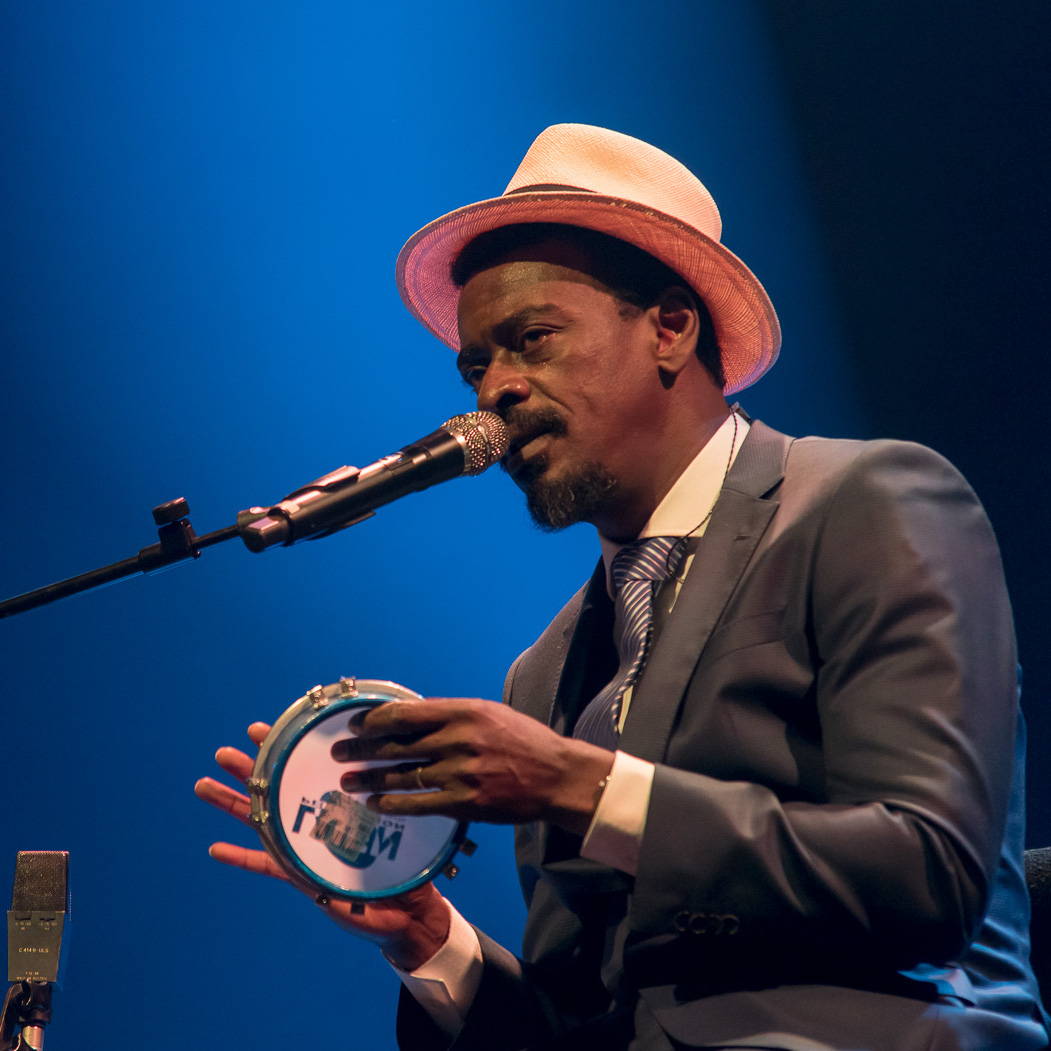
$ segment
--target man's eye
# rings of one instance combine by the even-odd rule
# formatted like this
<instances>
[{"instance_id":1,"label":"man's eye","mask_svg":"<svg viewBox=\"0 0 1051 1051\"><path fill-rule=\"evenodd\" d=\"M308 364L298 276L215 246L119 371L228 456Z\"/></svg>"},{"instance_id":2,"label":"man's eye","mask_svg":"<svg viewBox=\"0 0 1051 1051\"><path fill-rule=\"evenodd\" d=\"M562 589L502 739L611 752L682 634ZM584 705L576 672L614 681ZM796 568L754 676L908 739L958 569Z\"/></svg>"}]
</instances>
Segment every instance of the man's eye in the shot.
<instances>
[{"instance_id":1,"label":"man's eye","mask_svg":"<svg viewBox=\"0 0 1051 1051\"><path fill-rule=\"evenodd\" d=\"M546 337L553 334L552 329L536 327L524 330L521 337L521 341L523 348L527 349L532 348L543 342Z\"/></svg>"},{"instance_id":2,"label":"man's eye","mask_svg":"<svg viewBox=\"0 0 1051 1051\"><path fill-rule=\"evenodd\" d=\"M464 382L471 388L475 390L479 387L485 374L485 369L480 366L472 366L461 371L461 376Z\"/></svg>"}]
</instances>

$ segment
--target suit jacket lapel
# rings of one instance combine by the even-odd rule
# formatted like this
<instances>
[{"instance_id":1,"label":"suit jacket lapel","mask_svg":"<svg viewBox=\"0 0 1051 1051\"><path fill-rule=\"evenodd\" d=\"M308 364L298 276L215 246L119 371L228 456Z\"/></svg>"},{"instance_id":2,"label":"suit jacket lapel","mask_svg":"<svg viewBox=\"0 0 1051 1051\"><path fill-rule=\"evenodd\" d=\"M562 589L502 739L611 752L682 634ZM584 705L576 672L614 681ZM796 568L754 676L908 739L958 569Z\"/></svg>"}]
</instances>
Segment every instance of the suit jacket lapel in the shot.
<instances>
[{"instance_id":1,"label":"suit jacket lapel","mask_svg":"<svg viewBox=\"0 0 1051 1051\"><path fill-rule=\"evenodd\" d=\"M590 681L594 661L599 659L604 650L614 651L612 640L613 630L613 605L606 591L606 579L604 565L600 559L584 592L579 616L571 627L571 635L559 676L558 685L548 724L562 735L574 724L581 708L604 683L596 685Z\"/></svg>"},{"instance_id":2,"label":"suit jacket lapel","mask_svg":"<svg viewBox=\"0 0 1051 1051\"><path fill-rule=\"evenodd\" d=\"M558 685L550 711L549 725L560 734L567 734L582 709L607 680L600 670L596 681L596 664L602 667L604 650L616 658L613 640L613 604L607 595L605 567L600 559L580 601L579 614L564 630L565 642L560 667L551 669L558 677ZM630 884L630 878L622 872L579 856L581 838L540 821L536 827L533 862L543 867L546 879L563 901L573 908L580 899L594 902L596 894L622 894ZM613 675L616 663L614 659L608 675Z\"/></svg>"},{"instance_id":3,"label":"suit jacket lapel","mask_svg":"<svg viewBox=\"0 0 1051 1051\"><path fill-rule=\"evenodd\" d=\"M602 647L612 648L612 604L607 595L604 566L600 558L590 580L566 605L525 657L513 684L515 708L550 726L558 733L565 734L583 703L589 698L581 696L587 685L592 654L601 652ZM550 829L546 823L539 822L529 837L519 835L520 847L527 840L526 859L539 866L548 852Z\"/></svg>"},{"instance_id":4,"label":"suit jacket lapel","mask_svg":"<svg viewBox=\"0 0 1051 1051\"><path fill-rule=\"evenodd\" d=\"M632 701L620 742L621 750L656 763L663 760L675 717L693 671L714 628L778 506L770 494L783 477L784 463L791 440L756 421L752 426L727 477L711 519L669 619L655 645Z\"/></svg>"},{"instance_id":5,"label":"suit jacket lapel","mask_svg":"<svg viewBox=\"0 0 1051 1051\"><path fill-rule=\"evenodd\" d=\"M600 560L590 580L564 607L523 659L513 681L513 692L517 709L563 733L575 718L581 698L581 691L586 688L591 656L605 647L612 648L612 604L606 593L604 567Z\"/></svg>"}]
</instances>

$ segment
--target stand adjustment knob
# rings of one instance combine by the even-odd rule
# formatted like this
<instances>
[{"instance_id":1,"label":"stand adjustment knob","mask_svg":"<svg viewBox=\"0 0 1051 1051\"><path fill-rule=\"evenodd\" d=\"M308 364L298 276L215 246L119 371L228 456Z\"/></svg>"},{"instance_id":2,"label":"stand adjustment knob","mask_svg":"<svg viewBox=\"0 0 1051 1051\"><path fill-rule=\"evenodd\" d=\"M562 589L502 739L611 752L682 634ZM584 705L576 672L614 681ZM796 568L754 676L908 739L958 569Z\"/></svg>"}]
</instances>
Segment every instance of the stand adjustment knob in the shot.
<instances>
[{"instance_id":1,"label":"stand adjustment knob","mask_svg":"<svg viewBox=\"0 0 1051 1051\"><path fill-rule=\"evenodd\" d=\"M153 518L156 525L161 526L175 522L189 515L190 511L188 501L184 498L178 498L158 505L152 509Z\"/></svg>"}]
</instances>

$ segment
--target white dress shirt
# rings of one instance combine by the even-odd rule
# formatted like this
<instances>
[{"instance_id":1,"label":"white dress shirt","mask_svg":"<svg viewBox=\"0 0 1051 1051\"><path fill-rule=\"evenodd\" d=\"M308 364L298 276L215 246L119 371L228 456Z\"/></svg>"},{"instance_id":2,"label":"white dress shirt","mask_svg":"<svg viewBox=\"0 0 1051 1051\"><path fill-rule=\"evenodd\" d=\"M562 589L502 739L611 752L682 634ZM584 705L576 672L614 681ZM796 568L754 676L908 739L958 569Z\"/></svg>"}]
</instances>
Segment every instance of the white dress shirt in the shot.
<instances>
[{"instance_id":1,"label":"white dress shirt","mask_svg":"<svg viewBox=\"0 0 1051 1051\"><path fill-rule=\"evenodd\" d=\"M647 815L654 770L653 764L617 750L611 771L580 849L583 857L635 875ZM702 537L724 481L750 427L744 417L732 412L673 484L639 534L638 539L657 536ZM457 1033L476 993L483 969L481 950L473 928L450 904L452 914L449 938L431 959L411 974L394 968L406 987L441 1029L450 1035ZM676 603L682 582L692 564L693 553L688 551L680 573L666 583L658 593L655 614L655 632L659 630ZM623 545L599 536L609 592L612 560ZM621 727L631 705L631 689L622 700Z\"/></svg>"}]
</instances>

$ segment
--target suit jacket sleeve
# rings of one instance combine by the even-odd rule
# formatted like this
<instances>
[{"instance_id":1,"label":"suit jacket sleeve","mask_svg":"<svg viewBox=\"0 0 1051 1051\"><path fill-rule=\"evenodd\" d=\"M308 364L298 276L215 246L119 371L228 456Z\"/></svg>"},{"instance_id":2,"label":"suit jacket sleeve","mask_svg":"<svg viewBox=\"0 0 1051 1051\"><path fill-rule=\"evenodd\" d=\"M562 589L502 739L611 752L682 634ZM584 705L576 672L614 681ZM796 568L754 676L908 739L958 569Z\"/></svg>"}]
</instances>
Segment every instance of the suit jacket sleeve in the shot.
<instances>
[{"instance_id":1,"label":"suit jacket sleeve","mask_svg":"<svg viewBox=\"0 0 1051 1051\"><path fill-rule=\"evenodd\" d=\"M542 1003L534 998L529 982L523 980L519 961L509 952L476 928L484 962L483 976L476 996L476 1008L472 1008L460 1032L452 1040L436 1026L424 1008L403 988L400 993L397 1021L398 1047L415 1051L492 1051L494 1044L494 1031L499 1028L513 1033L522 1040L522 1047L549 1030Z\"/></svg>"}]
</instances>

